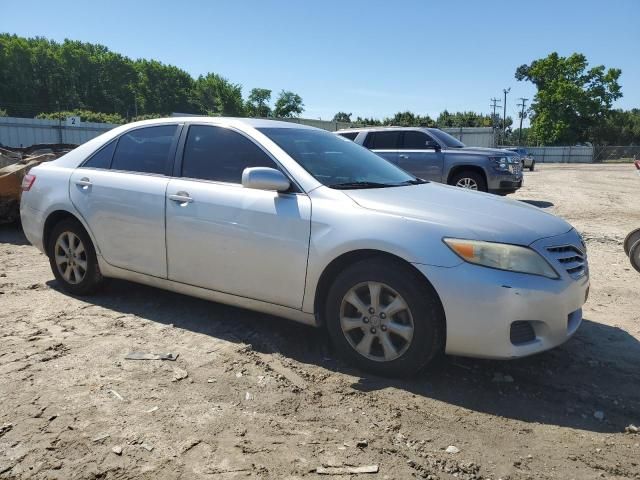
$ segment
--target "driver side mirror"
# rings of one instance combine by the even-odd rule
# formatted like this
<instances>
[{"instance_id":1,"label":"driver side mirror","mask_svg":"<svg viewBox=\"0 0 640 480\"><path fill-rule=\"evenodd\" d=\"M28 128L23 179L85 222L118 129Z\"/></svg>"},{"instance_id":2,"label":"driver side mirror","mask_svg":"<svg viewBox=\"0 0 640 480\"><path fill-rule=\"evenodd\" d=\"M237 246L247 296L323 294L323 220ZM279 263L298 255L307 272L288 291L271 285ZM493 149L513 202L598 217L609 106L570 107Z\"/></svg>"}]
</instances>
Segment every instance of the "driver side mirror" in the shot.
<instances>
[{"instance_id":1,"label":"driver side mirror","mask_svg":"<svg viewBox=\"0 0 640 480\"><path fill-rule=\"evenodd\" d=\"M290 181L283 173L276 169L265 167L250 167L244 169L242 175L242 185L244 188L248 188L264 190L270 190L279 192L283 192L289 190L291 185Z\"/></svg>"},{"instance_id":2,"label":"driver side mirror","mask_svg":"<svg viewBox=\"0 0 640 480\"><path fill-rule=\"evenodd\" d=\"M439 152L441 149L440 145L436 142L433 140L429 140L427 141L426 142L426 147L428 148L432 148L437 152Z\"/></svg>"}]
</instances>

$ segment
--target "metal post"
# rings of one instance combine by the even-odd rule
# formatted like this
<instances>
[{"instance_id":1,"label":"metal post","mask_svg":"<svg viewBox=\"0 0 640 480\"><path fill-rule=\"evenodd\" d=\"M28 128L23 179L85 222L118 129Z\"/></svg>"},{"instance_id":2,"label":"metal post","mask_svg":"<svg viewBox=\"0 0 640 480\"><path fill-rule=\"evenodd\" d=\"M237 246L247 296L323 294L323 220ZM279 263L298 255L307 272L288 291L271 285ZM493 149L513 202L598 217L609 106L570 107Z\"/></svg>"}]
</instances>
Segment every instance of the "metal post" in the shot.
<instances>
[{"instance_id":1,"label":"metal post","mask_svg":"<svg viewBox=\"0 0 640 480\"><path fill-rule=\"evenodd\" d=\"M524 117L524 114L527 98L521 98L519 99L523 102L522 103L518 105L522 107L522 109L520 115L520 125L519 130L518 147L522 146L521 142L522 132L522 125Z\"/></svg>"},{"instance_id":2,"label":"metal post","mask_svg":"<svg viewBox=\"0 0 640 480\"><path fill-rule=\"evenodd\" d=\"M503 146L506 141L506 101L507 95L510 91L510 87L506 89L503 89L504 96L503 115Z\"/></svg>"}]
</instances>

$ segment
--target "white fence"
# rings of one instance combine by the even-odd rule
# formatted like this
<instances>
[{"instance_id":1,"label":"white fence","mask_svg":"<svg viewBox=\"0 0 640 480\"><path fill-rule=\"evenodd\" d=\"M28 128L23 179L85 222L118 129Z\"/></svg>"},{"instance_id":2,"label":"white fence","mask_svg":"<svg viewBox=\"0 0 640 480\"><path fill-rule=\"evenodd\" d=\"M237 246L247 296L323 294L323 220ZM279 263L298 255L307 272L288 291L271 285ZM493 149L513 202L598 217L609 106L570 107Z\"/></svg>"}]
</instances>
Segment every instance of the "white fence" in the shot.
<instances>
[{"instance_id":1,"label":"white fence","mask_svg":"<svg viewBox=\"0 0 640 480\"><path fill-rule=\"evenodd\" d=\"M50 120L10 117L0 117L0 144L12 147L27 147L35 144L46 143L56 143L81 144L117 126L116 124L79 122L73 125L64 120ZM494 136L491 128L461 127L463 128L445 128L444 130L469 146L494 147ZM334 131L355 126L351 123L295 118L280 120L312 126L330 131Z\"/></svg>"},{"instance_id":2,"label":"white fence","mask_svg":"<svg viewBox=\"0 0 640 480\"><path fill-rule=\"evenodd\" d=\"M532 155L536 162L543 163L592 163L594 158L594 149L590 146L568 146L564 147L525 147L531 155Z\"/></svg>"}]
</instances>

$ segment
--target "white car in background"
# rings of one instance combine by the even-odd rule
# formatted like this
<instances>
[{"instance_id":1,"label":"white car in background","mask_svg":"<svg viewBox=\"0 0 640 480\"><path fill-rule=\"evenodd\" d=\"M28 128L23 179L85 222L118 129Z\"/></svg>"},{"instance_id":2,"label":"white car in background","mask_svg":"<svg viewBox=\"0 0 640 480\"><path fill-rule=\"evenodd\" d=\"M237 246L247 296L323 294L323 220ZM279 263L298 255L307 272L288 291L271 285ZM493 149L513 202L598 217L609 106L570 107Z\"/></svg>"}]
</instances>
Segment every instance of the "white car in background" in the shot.
<instances>
[{"instance_id":1,"label":"white car in background","mask_svg":"<svg viewBox=\"0 0 640 480\"><path fill-rule=\"evenodd\" d=\"M57 160L33 168L24 180L20 215L27 239L47 255L59 286L74 295L88 295L101 286L104 277L119 278L276 315L327 329L340 353L363 368L384 375L410 375L439 353L496 358L514 358L533 354L561 344L578 330L589 286L585 245L569 223L522 202L418 179L356 143L328 132L296 124L263 120L188 117L151 120L121 126L90 141Z\"/></svg>"}]
</instances>

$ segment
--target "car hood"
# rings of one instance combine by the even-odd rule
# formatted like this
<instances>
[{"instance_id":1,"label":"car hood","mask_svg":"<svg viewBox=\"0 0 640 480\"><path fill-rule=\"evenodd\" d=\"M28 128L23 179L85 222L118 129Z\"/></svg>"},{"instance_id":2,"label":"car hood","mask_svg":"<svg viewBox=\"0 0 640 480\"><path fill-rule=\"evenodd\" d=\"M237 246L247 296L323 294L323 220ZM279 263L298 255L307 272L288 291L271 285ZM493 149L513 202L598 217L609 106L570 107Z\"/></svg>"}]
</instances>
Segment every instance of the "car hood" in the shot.
<instances>
[{"instance_id":1,"label":"car hood","mask_svg":"<svg viewBox=\"0 0 640 480\"><path fill-rule=\"evenodd\" d=\"M464 238L524 245L529 245L539 239L559 235L569 231L573 228L564 220L526 203L493 195L435 183L401 187L349 190L344 191L351 199L364 208L433 224L440 229L443 236L456 236Z\"/></svg>"},{"instance_id":2,"label":"car hood","mask_svg":"<svg viewBox=\"0 0 640 480\"><path fill-rule=\"evenodd\" d=\"M487 148L479 147L466 147L462 148L451 148L446 150L454 153L460 153L473 155L494 156L518 156L515 152L502 150L502 149Z\"/></svg>"}]
</instances>

